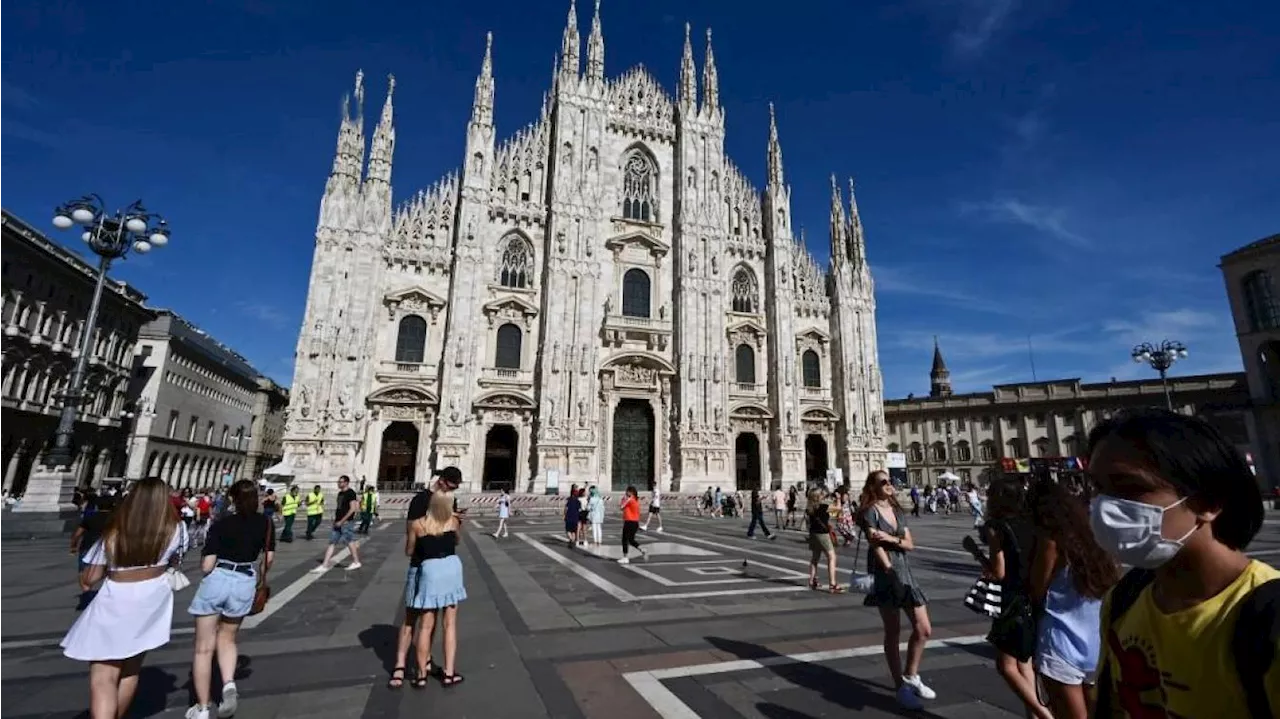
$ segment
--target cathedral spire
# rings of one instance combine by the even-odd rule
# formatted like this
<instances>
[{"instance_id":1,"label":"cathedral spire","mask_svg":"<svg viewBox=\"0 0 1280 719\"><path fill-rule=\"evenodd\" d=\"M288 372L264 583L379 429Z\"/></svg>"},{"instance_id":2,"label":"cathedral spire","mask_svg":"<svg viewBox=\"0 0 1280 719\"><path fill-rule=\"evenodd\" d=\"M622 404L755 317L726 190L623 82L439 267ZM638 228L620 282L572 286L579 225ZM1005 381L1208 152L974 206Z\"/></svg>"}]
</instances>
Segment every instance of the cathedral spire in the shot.
<instances>
[{"instance_id":1,"label":"cathedral spire","mask_svg":"<svg viewBox=\"0 0 1280 719\"><path fill-rule=\"evenodd\" d=\"M563 35L559 73L560 80L557 84L558 87L572 88L574 84L565 81L570 80L576 81L580 71L580 55L581 43L577 21L576 0L570 0L567 22Z\"/></svg>"},{"instance_id":2,"label":"cathedral spire","mask_svg":"<svg viewBox=\"0 0 1280 719\"><path fill-rule=\"evenodd\" d=\"M712 46L712 31L709 27L706 31L706 48L703 72L703 90L704 94L703 109L711 112L718 109L718 76Z\"/></svg>"},{"instance_id":3,"label":"cathedral spire","mask_svg":"<svg viewBox=\"0 0 1280 719\"><path fill-rule=\"evenodd\" d=\"M604 43L602 35L600 13L600 0L595 0L595 4L590 35L588 41L587 70L586 74L589 82L596 83L603 83L604 71Z\"/></svg>"},{"instance_id":4,"label":"cathedral spire","mask_svg":"<svg viewBox=\"0 0 1280 719\"><path fill-rule=\"evenodd\" d=\"M833 264L842 264L847 258L847 242L846 229L847 225L842 197L837 182L836 176L832 172L831 179L830 244L831 260Z\"/></svg>"},{"instance_id":5,"label":"cathedral spire","mask_svg":"<svg viewBox=\"0 0 1280 719\"><path fill-rule=\"evenodd\" d=\"M393 75L388 75L388 88L378 125L375 129L370 150L367 179L372 182L379 182L386 185L390 184L395 138L393 102L395 79Z\"/></svg>"},{"instance_id":6,"label":"cathedral spire","mask_svg":"<svg viewBox=\"0 0 1280 719\"><path fill-rule=\"evenodd\" d=\"M344 95L342 103L342 113L335 155L332 167L330 186L337 177L352 179L358 184L361 177L364 147L362 130L363 124L362 110L363 106L363 73L361 69L356 73L354 92L357 104L357 110L354 118L351 112L351 94Z\"/></svg>"},{"instance_id":7,"label":"cathedral spire","mask_svg":"<svg viewBox=\"0 0 1280 719\"><path fill-rule=\"evenodd\" d=\"M472 124L491 125L493 121L494 85L493 72L492 53L493 35L489 31L486 35L486 46L481 69L476 81L472 117Z\"/></svg>"},{"instance_id":8,"label":"cathedral spire","mask_svg":"<svg viewBox=\"0 0 1280 719\"><path fill-rule=\"evenodd\" d=\"M783 172L782 153L778 136L774 107L773 102L769 103L770 125L769 130L768 163L767 170L769 186L779 188L785 184Z\"/></svg>"},{"instance_id":9,"label":"cathedral spire","mask_svg":"<svg viewBox=\"0 0 1280 719\"><path fill-rule=\"evenodd\" d=\"M860 268L866 266L866 251L863 230L855 195L855 183L851 176L849 182L849 219L848 240L850 244L850 256L855 265Z\"/></svg>"},{"instance_id":10,"label":"cathedral spire","mask_svg":"<svg viewBox=\"0 0 1280 719\"><path fill-rule=\"evenodd\" d=\"M930 378L931 386L930 397L945 397L952 394L949 370L946 365L939 347L938 338L934 335L934 350Z\"/></svg>"},{"instance_id":11,"label":"cathedral spire","mask_svg":"<svg viewBox=\"0 0 1280 719\"><path fill-rule=\"evenodd\" d=\"M697 91L696 68L694 61L690 35L692 27L686 21L685 28L685 38L681 66L679 89L679 105L683 112L696 112L697 102Z\"/></svg>"}]
</instances>

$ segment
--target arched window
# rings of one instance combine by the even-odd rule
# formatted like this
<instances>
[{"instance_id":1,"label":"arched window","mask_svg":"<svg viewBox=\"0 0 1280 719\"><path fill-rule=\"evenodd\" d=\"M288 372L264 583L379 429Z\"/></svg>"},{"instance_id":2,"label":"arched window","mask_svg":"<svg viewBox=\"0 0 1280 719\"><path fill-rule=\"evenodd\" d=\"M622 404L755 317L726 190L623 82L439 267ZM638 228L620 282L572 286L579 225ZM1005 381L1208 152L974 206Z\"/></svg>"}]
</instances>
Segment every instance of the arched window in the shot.
<instances>
[{"instance_id":1,"label":"arched window","mask_svg":"<svg viewBox=\"0 0 1280 719\"><path fill-rule=\"evenodd\" d=\"M427 323L425 319L417 315L407 315L401 319L398 328L395 356L395 361L399 363L422 363L424 359L427 330Z\"/></svg>"},{"instance_id":2,"label":"arched window","mask_svg":"<svg viewBox=\"0 0 1280 719\"><path fill-rule=\"evenodd\" d=\"M802 355L802 373L803 383L805 387L814 388L821 388L821 372L820 361L817 353L811 349L805 351Z\"/></svg>"},{"instance_id":3,"label":"arched window","mask_svg":"<svg viewBox=\"0 0 1280 719\"><path fill-rule=\"evenodd\" d=\"M943 462L947 461L947 453L945 444L942 442L936 442L931 445L931 457L934 462Z\"/></svg>"},{"instance_id":4,"label":"arched window","mask_svg":"<svg viewBox=\"0 0 1280 719\"><path fill-rule=\"evenodd\" d=\"M643 270L634 268L627 271L623 277L622 298L622 316L649 318L651 314L650 280L648 274Z\"/></svg>"},{"instance_id":5,"label":"arched window","mask_svg":"<svg viewBox=\"0 0 1280 719\"><path fill-rule=\"evenodd\" d=\"M499 327L496 334L495 367L506 369L519 369L522 364L522 345L523 333L515 324L507 323Z\"/></svg>"},{"instance_id":6,"label":"arched window","mask_svg":"<svg viewBox=\"0 0 1280 719\"><path fill-rule=\"evenodd\" d=\"M653 163L646 153L637 149L629 155L623 165L622 217L626 219L638 220L644 222L657 222L656 197L657 171Z\"/></svg>"},{"instance_id":7,"label":"arched window","mask_svg":"<svg viewBox=\"0 0 1280 719\"><path fill-rule=\"evenodd\" d=\"M1006 443L1006 456L1010 458L1024 458L1027 456L1023 450L1023 446L1021 442L1018 438L1011 438Z\"/></svg>"},{"instance_id":8,"label":"arched window","mask_svg":"<svg viewBox=\"0 0 1280 719\"><path fill-rule=\"evenodd\" d=\"M994 443L990 440L984 440L979 446L979 452L980 460L984 462L993 462L996 458L996 453Z\"/></svg>"},{"instance_id":9,"label":"arched window","mask_svg":"<svg viewBox=\"0 0 1280 719\"><path fill-rule=\"evenodd\" d=\"M500 243L500 254L498 270L498 280L499 284L506 287L519 288L531 287L533 283L533 249L529 242L523 237L519 235L510 235Z\"/></svg>"},{"instance_id":10,"label":"arched window","mask_svg":"<svg viewBox=\"0 0 1280 719\"><path fill-rule=\"evenodd\" d=\"M758 286L754 275L747 267L739 267L734 274L731 286L731 307L734 312L753 314L758 313Z\"/></svg>"},{"instance_id":11,"label":"arched window","mask_svg":"<svg viewBox=\"0 0 1280 719\"><path fill-rule=\"evenodd\" d=\"M1033 442L1034 456L1041 458L1051 456L1052 453L1049 439L1041 438Z\"/></svg>"},{"instance_id":12,"label":"arched window","mask_svg":"<svg viewBox=\"0 0 1280 719\"><path fill-rule=\"evenodd\" d=\"M1243 293L1252 331L1262 331L1280 328L1280 304L1277 300L1270 274L1262 269L1246 275L1243 281Z\"/></svg>"},{"instance_id":13,"label":"arched window","mask_svg":"<svg viewBox=\"0 0 1280 719\"><path fill-rule=\"evenodd\" d=\"M900 452L899 445L898 443L889 443L887 446L887 451L892 452L896 452L894 453Z\"/></svg>"},{"instance_id":14,"label":"arched window","mask_svg":"<svg viewBox=\"0 0 1280 719\"><path fill-rule=\"evenodd\" d=\"M962 440L956 444L954 448L956 459L959 462L968 462L972 460L972 454L970 446L967 441Z\"/></svg>"},{"instance_id":15,"label":"arched window","mask_svg":"<svg viewBox=\"0 0 1280 719\"><path fill-rule=\"evenodd\" d=\"M1077 435L1073 434L1063 438L1063 443L1065 450L1066 456L1080 456L1082 453L1082 445L1081 438Z\"/></svg>"},{"instance_id":16,"label":"arched window","mask_svg":"<svg viewBox=\"0 0 1280 719\"><path fill-rule=\"evenodd\" d=\"M756 381L756 366L754 349L749 344L739 344L735 351L735 373L736 381L740 383L754 384Z\"/></svg>"},{"instance_id":17,"label":"arched window","mask_svg":"<svg viewBox=\"0 0 1280 719\"><path fill-rule=\"evenodd\" d=\"M923 449L919 443L913 441L908 448L908 461L915 463L919 463L924 461Z\"/></svg>"}]
</instances>

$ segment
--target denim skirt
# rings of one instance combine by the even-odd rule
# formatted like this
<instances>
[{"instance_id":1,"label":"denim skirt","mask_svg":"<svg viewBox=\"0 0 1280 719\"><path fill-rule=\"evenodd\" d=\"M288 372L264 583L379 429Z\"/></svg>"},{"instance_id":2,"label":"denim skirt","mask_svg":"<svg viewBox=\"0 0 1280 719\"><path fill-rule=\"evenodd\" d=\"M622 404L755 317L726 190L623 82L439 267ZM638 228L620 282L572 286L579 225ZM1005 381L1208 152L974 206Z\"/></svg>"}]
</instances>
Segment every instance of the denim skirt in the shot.
<instances>
[{"instance_id":1,"label":"denim skirt","mask_svg":"<svg viewBox=\"0 0 1280 719\"><path fill-rule=\"evenodd\" d=\"M457 604L466 599L461 560L456 555L447 557L424 560L419 567L409 566L405 589L405 607L412 609L439 609Z\"/></svg>"},{"instance_id":2,"label":"denim skirt","mask_svg":"<svg viewBox=\"0 0 1280 719\"><path fill-rule=\"evenodd\" d=\"M219 566L202 579L188 610L189 614L197 616L219 615L229 618L238 618L247 616L252 606L256 588L256 572L247 574Z\"/></svg>"}]
</instances>

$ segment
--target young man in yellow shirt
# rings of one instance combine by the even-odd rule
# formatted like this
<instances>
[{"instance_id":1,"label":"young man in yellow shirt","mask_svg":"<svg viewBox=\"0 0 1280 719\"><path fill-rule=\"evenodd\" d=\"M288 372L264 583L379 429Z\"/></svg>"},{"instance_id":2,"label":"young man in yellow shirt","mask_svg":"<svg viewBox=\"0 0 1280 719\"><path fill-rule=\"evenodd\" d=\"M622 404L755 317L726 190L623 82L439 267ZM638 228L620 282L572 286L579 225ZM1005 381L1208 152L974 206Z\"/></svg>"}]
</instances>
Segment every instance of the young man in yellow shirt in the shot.
<instances>
[{"instance_id":1,"label":"young man in yellow shirt","mask_svg":"<svg viewBox=\"0 0 1280 719\"><path fill-rule=\"evenodd\" d=\"M1134 567L1105 598L1101 614L1102 647L1094 717L1144 719L1151 717L1280 717L1280 662L1275 659L1280 630L1280 571L1245 554L1246 547L1262 527L1264 509L1258 485L1242 456L1215 428L1200 419L1161 410L1139 410L1104 421L1091 432L1089 473L1099 493L1091 504L1091 525L1098 542L1122 563Z\"/></svg>"}]
</instances>

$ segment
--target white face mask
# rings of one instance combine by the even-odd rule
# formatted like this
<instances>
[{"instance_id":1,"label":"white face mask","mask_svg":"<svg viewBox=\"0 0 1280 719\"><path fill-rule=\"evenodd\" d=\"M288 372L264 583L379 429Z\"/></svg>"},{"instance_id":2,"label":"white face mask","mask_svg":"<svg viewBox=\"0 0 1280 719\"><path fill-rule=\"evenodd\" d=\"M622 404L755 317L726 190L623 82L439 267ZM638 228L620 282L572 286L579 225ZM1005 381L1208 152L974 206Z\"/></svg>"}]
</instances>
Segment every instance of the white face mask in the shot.
<instances>
[{"instance_id":1,"label":"white face mask","mask_svg":"<svg viewBox=\"0 0 1280 719\"><path fill-rule=\"evenodd\" d=\"M1161 532L1165 512L1185 502L1185 497L1165 507L1099 494L1091 503L1090 514L1091 529L1100 546L1124 564L1146 569L1156 569L1174 557L1182 548L1186 539L1199 527L1199 523L1179 539L1166 539Z\"/></svg>"}]
</instances>

